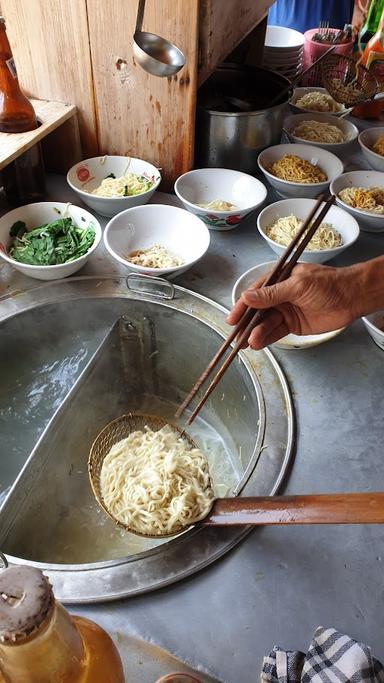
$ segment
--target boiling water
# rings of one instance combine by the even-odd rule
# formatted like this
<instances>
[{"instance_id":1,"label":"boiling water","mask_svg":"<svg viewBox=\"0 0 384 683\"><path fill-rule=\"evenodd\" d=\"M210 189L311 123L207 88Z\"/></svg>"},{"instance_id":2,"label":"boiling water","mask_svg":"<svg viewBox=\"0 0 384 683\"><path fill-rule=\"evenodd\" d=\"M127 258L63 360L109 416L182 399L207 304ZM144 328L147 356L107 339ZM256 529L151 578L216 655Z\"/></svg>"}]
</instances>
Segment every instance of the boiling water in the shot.
<instances>
[{"instance_id":1,"label":"boiling water","mask_svg":"<svg viewBox=\"0 0 384 683\"><path fill-rule=\"evenodd\" d=\"M118 528L99 506L93 496L86 467L70 471L67 481L62 483L66 490L62 501L56 501L54 509L49 502L49 523L47 524L46 505L34 509L32 514L26 514L22 527L18 531L17 548L12 549L12 532L3 549L8 553L22 556L35 561L53 563L80 564L120 558L137 554L157 547L171 539L159 540L142 538ZM208 460L215 496L222 497L230 494L242 476L242 470L235 445L229 433L225 433L222 426L209 424L198 416L188 430L190 436L206 456ZM155 397L147 397L140 407L140 412L156 415L170 421L178 406Z\"/></svg>"}]
</instances>

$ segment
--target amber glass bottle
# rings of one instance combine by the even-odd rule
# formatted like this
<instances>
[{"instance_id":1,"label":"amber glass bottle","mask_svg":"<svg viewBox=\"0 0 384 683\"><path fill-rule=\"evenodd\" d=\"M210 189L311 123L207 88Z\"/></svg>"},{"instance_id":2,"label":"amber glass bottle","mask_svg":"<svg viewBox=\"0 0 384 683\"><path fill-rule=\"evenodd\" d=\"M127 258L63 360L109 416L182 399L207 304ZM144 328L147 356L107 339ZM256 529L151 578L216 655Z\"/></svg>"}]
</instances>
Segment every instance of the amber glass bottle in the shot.
<instances>
[{"instance_id":1,"label":"amber glass bottle","mask_svg":"<svg viewBox=\"0 0 384 683\"><path fill-rule=\"evenodd\" d=\"M30 131L37 128L38 124L35 112L32 105L28 99L22 92L19 85L16 69L6 31L4 18L0 16L0 132L11 133L20 133ZM40 143L38 143L7 166L2 172L2 180L7 199L12 205L19 205L43 199L45 193L44 170Z\"/></svg>"},{"instance_id":2,"label":"amber glass bottle","mask_svg":"<svg viewBox=\"0 0 384 683\"><path fill-rule=\"evenodd\" d=\"M0 572L0 683L124 683L123 669L119 655L111 639L106 632L94 623L80 617L71 617L61 604L56 602L50 584L41 571L33 567L20 565L6 568Z\"/></svg>"}]
</instances>

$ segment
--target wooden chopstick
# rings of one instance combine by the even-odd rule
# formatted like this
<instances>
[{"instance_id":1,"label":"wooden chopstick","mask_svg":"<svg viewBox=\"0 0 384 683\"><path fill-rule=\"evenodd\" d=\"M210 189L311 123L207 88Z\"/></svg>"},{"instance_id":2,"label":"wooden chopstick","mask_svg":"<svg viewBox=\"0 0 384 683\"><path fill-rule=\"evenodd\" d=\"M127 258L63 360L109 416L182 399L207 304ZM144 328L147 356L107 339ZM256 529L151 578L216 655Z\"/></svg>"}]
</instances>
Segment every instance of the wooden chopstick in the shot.
<instances>
[{"instance_id":1,"label":"wooden chopstick","mask_svg":"<svg viewBox=\"0 0 384 683\"><path fill-rule=\"evenodd\" d=\"M249 336L253 328L260 323L268 309L256 310L248 308L238 323L215 355L177 411L174 417L179 418L195 396L201 386L208 377L237 335L238 337L236 344L209 386L204 395L188 419L187 424L192 422L223 375ZM262 286L267 286L285 279L289 276L294 266L324 218L329 209L335 201L335 197L331 196L327 201L317 217L313 219L323 200L323 196L319 198L314 207L295 237L288 246L270 274Z\"/></svg>"},{"instance_id":2,"label":"wooden chopstick","mask_svg":"<svg viewBox=\"0 0 384 683\"><path fill-rule=\"evenodd\" d=\"M227 349L236 337L249 322L254 315L254 309L248 308L244 313L242 317L212 359L210 363L198 379L190 392L175 413L176 419L180 418L186 408L191 402L213 369L222 357ZM280 269L284 264L287 258L293 251L307 229L307 225L311 222L324 199L323 195L320 195L307 219L287 248L275 265L268 277L264 282L263 286L274 284L277 280Z\"/></svg>"}]
</instances>

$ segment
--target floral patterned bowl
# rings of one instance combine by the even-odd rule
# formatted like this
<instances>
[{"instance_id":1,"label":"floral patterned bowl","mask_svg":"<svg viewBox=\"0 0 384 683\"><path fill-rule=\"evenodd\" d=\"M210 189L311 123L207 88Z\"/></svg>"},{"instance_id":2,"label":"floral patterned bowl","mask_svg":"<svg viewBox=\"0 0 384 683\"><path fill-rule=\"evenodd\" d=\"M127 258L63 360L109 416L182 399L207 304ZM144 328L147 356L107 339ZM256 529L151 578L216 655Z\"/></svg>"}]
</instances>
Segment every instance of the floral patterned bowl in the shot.
<instances>
[{"instance_id":1,"label":"floral patterned bowl","mask_svg":"<svg viewBox=\"0 0 384 683\"><path fill-rule=\"evenodd\" d=\"M183 204L184 208L201 218L207 225L210 230L230 230L238 226L241 221L253 211L261 207L267 196L266 187L258 180L252 176L236 170L217 168L205 168L190 171L180 176L176 181L174 189L177 196Z\"/></svg>"}]
</instances>

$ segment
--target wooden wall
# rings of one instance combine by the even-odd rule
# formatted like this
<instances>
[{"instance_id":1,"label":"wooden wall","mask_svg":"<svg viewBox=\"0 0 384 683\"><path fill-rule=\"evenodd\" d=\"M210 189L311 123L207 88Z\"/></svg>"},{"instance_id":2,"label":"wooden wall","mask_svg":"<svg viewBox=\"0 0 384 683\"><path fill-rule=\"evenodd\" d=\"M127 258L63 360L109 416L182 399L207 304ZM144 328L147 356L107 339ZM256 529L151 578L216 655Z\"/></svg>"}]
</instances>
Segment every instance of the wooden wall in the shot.
<instances>
[{"instance_id":1,"label":"wooden wall","mask_svg":"<svg viewBox=\"0 0 384 683\"><path fill-rule=\"evenodd\" d=\"M178 45L186 57L186 66L173 78L157 78L147 74L135 62L132 51L132 38L136 20L137 0L0 0L22 87L30 96L72 103L78 107L81 139L85 158L102 153L115 153L141 157L161 167L164 180L161 189L171 189L176 176L192 167L193 159L196 94L198 83L198 58L200 54L200 81L204 80L224 57L262 20L273 0L146 0L143 29L162 35Z\"/></svg>"}]
</instances>

